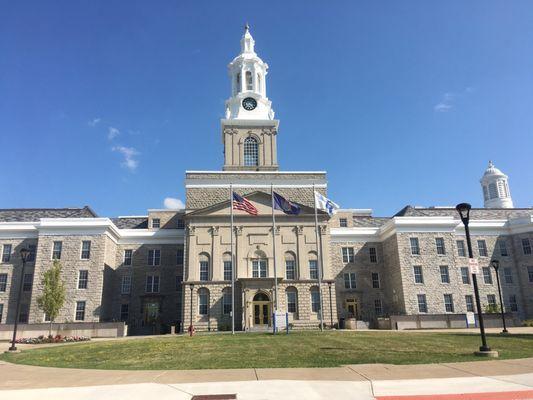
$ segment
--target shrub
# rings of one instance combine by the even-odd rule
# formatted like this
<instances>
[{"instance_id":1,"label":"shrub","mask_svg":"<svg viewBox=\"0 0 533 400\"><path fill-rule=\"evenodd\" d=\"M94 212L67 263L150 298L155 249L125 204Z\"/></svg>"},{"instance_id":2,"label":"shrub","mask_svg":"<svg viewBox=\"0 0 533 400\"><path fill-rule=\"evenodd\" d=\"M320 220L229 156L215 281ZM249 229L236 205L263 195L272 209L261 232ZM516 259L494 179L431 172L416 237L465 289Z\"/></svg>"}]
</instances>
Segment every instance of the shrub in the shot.
<instances>
[{"instance_id":1,"label":"shrub","mask_svg":"<svg viewBox=\"0 0 533 400\"><path fill-rule=\"evenodd\" d=\"M527 319L529 320L524 320L522 324L522 326L527 327L533 327L533 319Z\"/></svg>"},{"instance_id":2,"label":"shrub","mask_svg":"<svg viewBox=\"0 0 533 400\"><path fill-rule=\"evenodd\" d=\"M46 337L42 335L35 338L20 338L16 340L16 343L25 344L36 344L51 343L55 343L76 342L87 341L92 340L86 336L65 336L59 335Z\"/></svg>"}]
</instances>

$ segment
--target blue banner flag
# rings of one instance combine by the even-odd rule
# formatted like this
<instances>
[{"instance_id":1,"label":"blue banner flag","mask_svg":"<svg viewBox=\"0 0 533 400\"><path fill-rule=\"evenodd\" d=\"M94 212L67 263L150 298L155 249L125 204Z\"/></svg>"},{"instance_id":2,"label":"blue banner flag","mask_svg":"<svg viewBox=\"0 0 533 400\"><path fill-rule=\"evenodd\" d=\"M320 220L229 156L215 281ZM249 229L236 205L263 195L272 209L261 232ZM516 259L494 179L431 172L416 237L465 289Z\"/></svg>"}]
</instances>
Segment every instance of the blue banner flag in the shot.
<instances>
[{"instance_id":1,"label":"blue banner flag","mask_svg":"<svg viewBox=\"0 0 533 400\"><path fill-rule=\"evenodd\" d=\"M273 191L273 204L274 208L282 211L286 214L291 215L298 215L301 211L300 206L286 199L280 195Z\"/></svg>"}]
</instances>

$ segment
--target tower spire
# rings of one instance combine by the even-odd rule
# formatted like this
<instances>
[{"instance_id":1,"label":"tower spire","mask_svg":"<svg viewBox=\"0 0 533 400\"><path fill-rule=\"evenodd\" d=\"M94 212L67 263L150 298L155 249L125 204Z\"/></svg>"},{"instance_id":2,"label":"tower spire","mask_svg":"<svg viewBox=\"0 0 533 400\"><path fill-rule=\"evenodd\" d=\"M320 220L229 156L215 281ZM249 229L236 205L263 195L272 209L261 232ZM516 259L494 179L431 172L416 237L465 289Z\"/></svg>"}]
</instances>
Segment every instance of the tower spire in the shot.
<instances>
[{"instance_id":1,"label":"tower spire","mask_svg":"<svg viewBox=\"0 0 533 400\"><path fill-rule=\"evenodd\" d=\"M493 162L489 161L487 169L485 171L483 176L480 181L483 190L484 202L485 208L513 208L513 203L510 192L508 182L508 176L495 167Z\"/></svg>"},{"instance_id":2,"label":"tower spire","mask_svg":"<svg viewBox=\"0 0 533 400\"><path fill-rule=\"evenodd\" d=\"M255 43L254 39L250 33L250 28L248 22L246 22L245 27L244 33L241 39L241 54L244 54L249 53L255 55L254 47Z\"/></svg>"}]
</instances>

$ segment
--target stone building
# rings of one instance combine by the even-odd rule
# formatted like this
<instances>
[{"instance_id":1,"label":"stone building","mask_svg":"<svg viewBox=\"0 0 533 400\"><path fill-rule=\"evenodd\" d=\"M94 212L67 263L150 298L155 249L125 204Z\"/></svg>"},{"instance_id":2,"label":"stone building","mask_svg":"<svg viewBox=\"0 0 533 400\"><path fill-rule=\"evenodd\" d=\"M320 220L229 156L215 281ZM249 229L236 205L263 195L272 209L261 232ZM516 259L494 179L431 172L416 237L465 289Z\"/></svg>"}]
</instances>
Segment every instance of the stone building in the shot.
<instances>
[{"instance_id":1,"label":"stone building","mask_svg":"<svg viewBox=\"0 0 533 400\"><path fill-rule=\"evenodd\" d=\"M289 322L294 329L318 329L321 312L326 325L337 325L348 319L355 320L358 328L377 326L378 319L397 315L415 318L421 315L440 317L464 316L474 311L473 289L467 266L467 254L464 230L455 210L449 207L405 207L391 217L375 217L369 209L341 209L333 216L317 211L318 243L315 228L314 191L327 196L327 177L325 171L280 171L277 154L278 121L267 96L267 64L256 55L254 41L247 27L241 41L241 53L228 65L232 88L221 127L224 160L221 171L185 171L186 207L180 210L149 209L146 215L102 218L88 207L56 209L0 209L0 324L13 324L19 285L22 279L22 305L18 320L24 323L41 323L47 318L37 305L37 299L42 290L42 275L56 257L62 263L67 299L57 322L91 322L126 321L131 334L169 332L171 325L183 330L191 323L201 330L229 330L233 311L237 330L270 329L275 303L280 311L288 313ZM489 263L498 258L505 310L517 319L533 318L533 208L513 208L507 177L490 163L481 181L485 208L472 209L471 230L474 253L483 271L478 278L483 307L499 302L496 279ZM233 261L231 257L230 198L232 192L241 195L257 209L257 216L234 209ZM299 215L288 215L272 208L272 190L300 206ZM23 276L19 250L29 248L30 254ZM235 294L232 302L232 278L235 274ZM273 214L277 224L273 230Z\"/></svg>"}]
</instances>

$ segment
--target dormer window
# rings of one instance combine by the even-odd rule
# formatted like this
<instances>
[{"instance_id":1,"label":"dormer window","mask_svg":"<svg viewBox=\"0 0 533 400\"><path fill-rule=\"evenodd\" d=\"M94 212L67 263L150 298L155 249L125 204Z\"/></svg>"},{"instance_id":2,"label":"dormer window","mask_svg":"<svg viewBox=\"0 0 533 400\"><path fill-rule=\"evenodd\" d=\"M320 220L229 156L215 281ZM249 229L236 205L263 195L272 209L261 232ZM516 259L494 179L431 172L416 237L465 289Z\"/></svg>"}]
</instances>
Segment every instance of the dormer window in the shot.
<instances>
[{"instance_id":1,"label":"dormer window","mask_svg":"<svg viewBox=\"0 0 533 400\"><path fill-rule=\"evenodd\" d=\"M160 228L160 220L159 218L155 218L153 219L152 220L152 228L156 229Z\"/></svg>"},{"instance_id":2,"label":"dormer window","mask_svg":"<svg viewBox=\"0 0 533 400\"><path fill-rule=\"evenodd\" d=\"M258 145L257 140L253 137L247 137L244 142L244 166L258 166Z\"/></svg>"}]
</instances>

